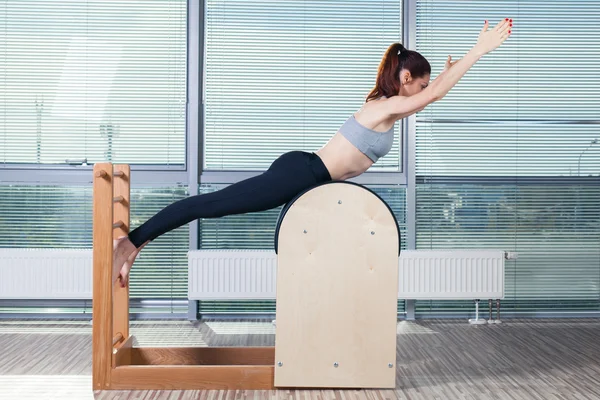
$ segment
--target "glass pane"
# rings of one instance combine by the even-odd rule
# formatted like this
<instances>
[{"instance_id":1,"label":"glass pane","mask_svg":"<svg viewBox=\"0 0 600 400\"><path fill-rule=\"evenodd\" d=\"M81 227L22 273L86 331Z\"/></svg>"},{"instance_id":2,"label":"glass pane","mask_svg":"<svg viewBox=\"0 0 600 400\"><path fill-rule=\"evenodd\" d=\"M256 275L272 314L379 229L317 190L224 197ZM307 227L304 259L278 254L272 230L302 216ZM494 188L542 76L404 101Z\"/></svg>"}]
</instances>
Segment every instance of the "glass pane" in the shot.
<instances>
[{"instance_id":1,"label":"glass pane","mask_svg":"<svg viewBox=\"0 0 600 400\"><path fill-rule=\"evenodd\" d=\"M293 150L315 151L328 141L348 117L358 110L374 85L379 63L387 47L401 38L401 0L348 0L331 2L309 1L240 1L208 0L206 7L206 60L205 107L205 170L263 170L283 152ZM402 165L400 151L400 124L396 124L396 142L389 154L371 168L398 171Z\"/></svg>"},{"instance_id":2,"label":"glass pane","mask_svg":"<svg viewBox=\"0 0 600 400\"><path fill-rule=\"evenodd\" d=\"M497 50L483 57L450 92L444 99L428 107L417 116L417 175L438 176L600 176L600 136L597 128L600 111L600 75L597 70L600 59L600 26L596 22L600 9L600 2L581 0L573 1L555 0L543 2L518 0L495 2L480 0L465 2L449 2L441 0L417 0L416 25L417 50L429 59L436 75L443 67L449 53L457 60L474 45L485 18L494 24L505 16L514 18L514 34ZM556 46L568 37L570 46Z\"/></svg>"},{"instance_id":3,"label":"glass pane","mask_svg":"<svg viewBox=\"0 0 600 400\"><path fill-rule=\"evenodd\" d=\"M95 0L59 2L52 0L5 0L0 8L0 110L0 163L64 164L67 160L93 163L105 160L132 164L183 165L185 161L186 77L187 49L187 0L152 1L134 0L108 1Z\"/></svg>"},{"instance_id":4,"label":"glass pane","mask_svg":"<svg viewBox=\"0 0 600 400\"><path fill-rule=\"evenodd\" d=\"M597 310L600 296L600 209L597 204L600 197L600 185L554 184L521 185L511 184L496 185L471 184L422 184L417 186L417 249L495 249L518 252L518 259L505 262L505 288L506 300L521 307L528 302L546 307L553 302L572 308L592 306ZM440 302L435 302L441 307L453 308Z\"/></svg>"}]
</instances>

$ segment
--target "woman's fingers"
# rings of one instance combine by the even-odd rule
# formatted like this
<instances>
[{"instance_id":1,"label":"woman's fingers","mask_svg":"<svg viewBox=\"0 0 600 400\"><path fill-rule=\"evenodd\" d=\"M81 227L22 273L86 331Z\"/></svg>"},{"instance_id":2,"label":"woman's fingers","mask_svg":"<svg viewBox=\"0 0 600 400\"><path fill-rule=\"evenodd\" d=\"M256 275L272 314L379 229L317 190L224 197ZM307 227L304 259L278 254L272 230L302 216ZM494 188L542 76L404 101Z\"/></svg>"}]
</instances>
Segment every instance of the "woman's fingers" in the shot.
<instances>
[{"instance_id":1,"label":"woman's fingers","mask_svg":"<svg viewBox=\"0 0 600 400\"><path fill-rule=\"evenodd\" d=\"M482 29L480 33L481 34L487 31L489 26L489 24L487 20L486 20Z\"/></svg>"},{"instance_id":2,"label":"woman's fingers","mask_svg":"<svg viewBox=\"0 0 600 400\"><path fill-rule=\"evenodd\" d=\"M499 30L500 33L503 33L511 30L512 26L512 20L508 20L510 21L505 22Z\"/></svg>"},{"instance_id":3,"label":"woman's fingers","mask_svg":"<svg viewBox=\"0 0 600 400\"><path fill-rule=\"evenodd\" d=\"M510 29L512 25L512 19L508 18L504 18L506 19L501 20L495 29L497 31L502 33L503 32Z\"/></svg>"},{"instance_id":4,"label":"woman's fingers","mask_svg":"<svg viewBox=\"0 0 600 400\"><path fill-rule=\"evenodd\" d=\"M498 22L498 23L494 28L495 31L501 31L504 27L508 21L510 19L506 18L505 18Z\"/></svg>"}]
</instances>

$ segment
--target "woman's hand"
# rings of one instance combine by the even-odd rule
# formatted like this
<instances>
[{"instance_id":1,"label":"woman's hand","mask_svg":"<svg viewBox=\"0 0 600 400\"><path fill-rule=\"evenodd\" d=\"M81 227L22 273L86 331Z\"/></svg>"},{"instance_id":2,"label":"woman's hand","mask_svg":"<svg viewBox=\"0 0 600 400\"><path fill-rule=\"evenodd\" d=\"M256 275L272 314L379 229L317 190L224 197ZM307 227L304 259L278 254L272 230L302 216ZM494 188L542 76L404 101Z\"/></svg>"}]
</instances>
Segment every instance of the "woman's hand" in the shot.
<instances>
[{"instance_id":1,"label":"woman's hand","mask_svg":"<svg viewBox=\"0 0 600 400\"><path fill-rule=\"evenodd\" d=\"M453 65L457 63L459 61L456 61L452 62L452 57L453 56L449 55L447 60L446 61L445 66L443 72L444 72L450 69Z\"/></svg>"},{"instance_id":2,"label":"woman's hand","mask_svg":"<svg viewBox=\"0 0 600 400\"><path fill-rule=\"evenodd\" d=\"M512 19L506 18L501 21L493 28L488 30L489 25L487 20L479 35L477 43L475 47L481 55L489 53L499 47L510 35L512 31Z\"/></svg>"}]
</instances>

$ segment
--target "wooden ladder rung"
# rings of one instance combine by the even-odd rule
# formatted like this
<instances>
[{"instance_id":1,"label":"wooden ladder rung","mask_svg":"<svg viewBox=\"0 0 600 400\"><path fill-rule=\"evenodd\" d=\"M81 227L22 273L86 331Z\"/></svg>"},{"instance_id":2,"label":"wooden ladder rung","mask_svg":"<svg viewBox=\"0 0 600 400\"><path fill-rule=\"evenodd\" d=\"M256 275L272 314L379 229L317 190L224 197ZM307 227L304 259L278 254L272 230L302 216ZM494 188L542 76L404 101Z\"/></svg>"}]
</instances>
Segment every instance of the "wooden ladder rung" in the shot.
<instances>
[{"instance_id":1,"label":"wooden ladder rung","mask_svg":"<svg viewBox=\"0 0 600 400\"><path fill-rule=\"evenodd\" d=\"M120 203L124 201L124 197L120 195L113 198L113 203Z\"/></svg>"},{"instance_id":2,"label":"wooden ladder rung","mask_svg":"<svg viewBox=\"0 0 600 400\"><path fill-rule=\"evenodd\" d=\"M125 227L125 223L121 220L113 224L113 229L123 228Z\"/></svg>"},{"instance_id":3,"label":"wooden ladder rung","mask_svg":"<svg viewBox=\"0 0 600 400\"><path fill-rule=\"evenodd\" d=\"M114 346L123 340L124 338L122 334L122 333L119 332L113 337L112 344Z\"/></svg>"}]
</instances>

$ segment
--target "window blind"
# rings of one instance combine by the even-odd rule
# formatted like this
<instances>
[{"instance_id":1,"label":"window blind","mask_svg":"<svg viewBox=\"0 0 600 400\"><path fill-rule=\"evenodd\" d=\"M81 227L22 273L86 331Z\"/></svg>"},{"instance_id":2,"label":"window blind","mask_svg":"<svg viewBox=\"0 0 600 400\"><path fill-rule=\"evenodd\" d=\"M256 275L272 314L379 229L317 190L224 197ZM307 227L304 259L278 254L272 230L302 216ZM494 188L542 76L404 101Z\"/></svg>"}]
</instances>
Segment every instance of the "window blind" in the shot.
<instances>
[{"instance_id":1,"label":"window blind","mask_svg":"<svg viewBox=\"0 0 600 400\"><path fill-rule=\"evenodd\" d=\"M417 0L416 20L417 46L439 73L448 54L457 59L474 44L485 19L494 24L503 17L514 18L514 33L500 49L484 57L444 99L418 114L416 121L417 248L493 248L518 251L519 259L506 263L506 303L511 311L598 311L600 291L600 155L599 132L600 99L597 95L600 88L600 28L597 23L600 7L597 1L484 1L456 2ZM416 309L422 315L456 311L465 306L459 303L419 302Z\"/></svg>"},{"instance_id":2,"label":"window blind","mask_svg":"<svg viewBox=\"0 0 600 400\"><path fill-rule=\"evenodd\" d=\"M95 0L54 1L50 0L3 0L0 5L0 164L54 164L108 161L155 165L183 165L185 160L187 0L152 1L136 0L111 1Z\"/></svg>"},{"instance_id":3,"label":"window blind","mask_svg":"<svg viewBox=\"0 0 600 400\"><path fill-rule=\"evenodd\" d=\"M401 38L401 0L290 1L258 1L206 0L206 63L204 92L205 110L204 168L208 170L263 170L283 152L294 150L316 151L330 139L347 118L361 107L366 96L375 83L378 65L387 47ZM399 170L401 165L399 124L396 124L396 142L389 154L372 167L376 170Z\"/></svg>"},{"instance_id":4,"label":"window blind","mask_svg":"<svg viewBox=\"0 0 600 400\"><path fill-rule=\"evenodd\" d=\"M24 185L0 185L0 247L9 248L92 248L92 186ZM150 244L140 253L131 272L130 295L132 299L187 299L187 252L189 248L189 229L184 226L162 236ZM187 196L187 188L177 187L131 187L131 227L135 228L168 204Z\"/></svg>"}]
</instances>

